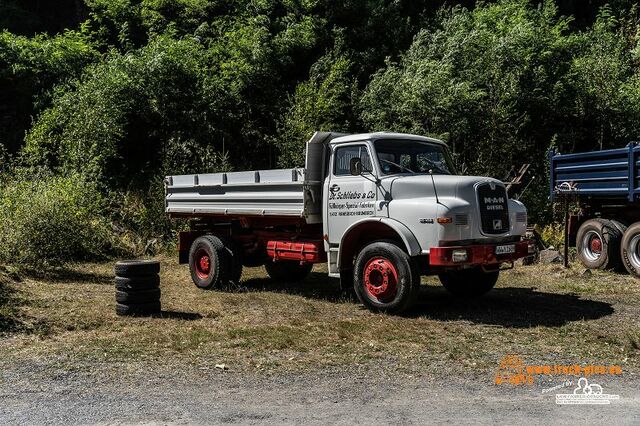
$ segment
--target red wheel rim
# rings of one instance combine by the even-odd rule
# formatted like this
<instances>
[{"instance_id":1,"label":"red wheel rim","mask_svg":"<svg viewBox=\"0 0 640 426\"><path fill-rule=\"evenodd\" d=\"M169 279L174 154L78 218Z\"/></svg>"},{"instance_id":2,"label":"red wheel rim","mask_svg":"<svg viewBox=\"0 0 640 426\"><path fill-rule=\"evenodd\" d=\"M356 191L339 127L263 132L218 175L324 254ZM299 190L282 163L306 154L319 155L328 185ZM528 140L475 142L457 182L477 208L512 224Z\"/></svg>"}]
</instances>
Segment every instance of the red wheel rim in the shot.
<instances>
[{"instance_id":1,"label":"red wheel rim","mask_svg":"<svg viewBox=\"0 0 640 426\"><path fill-rule=\"evenodd\" d=\"M387 302L393 299L397 293L398 275L397 271L393 263L388 259L381 257L376 257L369 260L366 264L363 271L364 285L366 291L371 298L380 302Z\"/></svg>"},{"instance_id":2,"label":"red wheel rim","mask_svg":"<svg viewBox=\"0 0 640 426\"><path fill-rule=\"evenodd\" d=\"M196 252L194 266L196 274L200 279L208 279L211 268L211 259L208 253L203 249Z\"/></svg>"},{"instance_id":3,"label":"red wheel rim","mask_svg":"<svg viewBox=\"0 0 640 426\"><path fill-rule=\"evenodd\" d=\"M590 241L591 250L596 253L600 253L602 249L602 242L599 237L595 237Z\"/></svg>"}]
</instances>

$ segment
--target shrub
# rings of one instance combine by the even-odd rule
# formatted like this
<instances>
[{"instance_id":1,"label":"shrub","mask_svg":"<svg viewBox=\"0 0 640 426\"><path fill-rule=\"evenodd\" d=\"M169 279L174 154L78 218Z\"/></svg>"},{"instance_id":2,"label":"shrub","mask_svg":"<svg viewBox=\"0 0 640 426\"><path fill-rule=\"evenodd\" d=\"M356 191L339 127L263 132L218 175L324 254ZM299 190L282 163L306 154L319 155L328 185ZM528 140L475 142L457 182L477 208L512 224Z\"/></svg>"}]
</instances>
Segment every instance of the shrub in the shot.
<instances>
[{"instance_id":1,"label":"shrub","mask_svg":"<svg viewBox=\"0 0 640 426\"><path fill-rule=\"evenodd\" d=\"M164 184L163 179L157 178L151 181L148 191L141 191L111 192L108 197L112 201L109 209L117 246L123 250L138 256L145 255L155 255L159 250L163 249L165 244L173 244L174 240L170 237L172 233L172 224L165 212L164 199Z\"/></svg>"},{"instance_id":2,"label":"shrub","mask_svg":"<svg viewBox=\"0 0 640 426\"><path fill-rule=\"evenodd\" d=\"M109 238L110 232L107 221L100 215L104 205L95 187L75 175L65 177L43 176L32 178L25 178L27 172L23 171L16 176L0 179L0 261L20 267L41 267L60 266L69 261L98 259L104 257L110 246Z\"/></svg>"},{"instance_id":3,"label":"shrub","mask_svg":"<svg viewBox=\"0 0 640 426\"><path fill-rule=\"evenodd\" d=\"M279 162L281 167L304 166L306 141L312 136L315 131L350 131L354 126L355 117L351 114L352 99L356 92L355 82L351 80L350 75L353 65L348 55L337 52L332 52L320 58L312 68L309 80L301 83L297 86L289 111L285 114L281 125L279 137L280 141L279 146L280 151Z\"/></svg>"},{"instance_id":4,"label":"shrub","mask_svg":"<svg viewBox=\"0 0 640 426\"><path fill-rule=\"evenodd\" d=\"M545 226L542 230L541 235L542 239L547 246L552 246L557 249L564 245L564 227L562 223L553 223Z\"/></svg>"}]
</instances>

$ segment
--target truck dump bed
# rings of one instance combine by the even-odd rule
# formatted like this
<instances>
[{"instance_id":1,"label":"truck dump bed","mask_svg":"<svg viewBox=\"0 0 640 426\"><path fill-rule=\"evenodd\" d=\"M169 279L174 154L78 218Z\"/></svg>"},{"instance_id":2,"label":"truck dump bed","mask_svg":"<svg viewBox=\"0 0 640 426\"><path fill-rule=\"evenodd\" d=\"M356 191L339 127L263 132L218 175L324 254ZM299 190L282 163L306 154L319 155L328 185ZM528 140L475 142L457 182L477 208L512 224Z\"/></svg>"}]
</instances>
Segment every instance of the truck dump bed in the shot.
<instances>
[{"instance_id":1,"label":"truck dump bed","mask_svg":"<svg viewBox=\"0 0 640 426\"><path fill-rule=\"evenodd\" d=\"M576 196L626 199L631 202L635 201L640 191L640 145L632 143L624 148L563 155L550 151L550 194L552 198L564 195L572 195Z\"/></svg>"},{"instance_id":2,"label":"truck dump bed","mask_svg":"<svg viewBox=\"0 0 640 426\"><path fill-rule=\"evenodd\" d=\"M320 196L320 182L308 181L305 169L299 168L284 169L170 176L166 178L166 213L177 216L217 215L238 216L248 215L271 216L291 216L309 218L312 222L314 216L320 214L314 202L314 196Z\"/></svg>"},{"instance_id":3,"label":"truck dump bed","mask_svg":"<svg viewBox=\"0 0 640 426\"><path fill-rule=\"evenodd\" d=\"M304 168L264 170L169 176L165 178L166 191L165 210L170 216L194 217L203 216L269 216L302 218L308 223L322 223L322 183L324 179L327 144L334 138L344 134L328 132L316 132L306 145L306 163Z\"/></svg>"}]
</instances>

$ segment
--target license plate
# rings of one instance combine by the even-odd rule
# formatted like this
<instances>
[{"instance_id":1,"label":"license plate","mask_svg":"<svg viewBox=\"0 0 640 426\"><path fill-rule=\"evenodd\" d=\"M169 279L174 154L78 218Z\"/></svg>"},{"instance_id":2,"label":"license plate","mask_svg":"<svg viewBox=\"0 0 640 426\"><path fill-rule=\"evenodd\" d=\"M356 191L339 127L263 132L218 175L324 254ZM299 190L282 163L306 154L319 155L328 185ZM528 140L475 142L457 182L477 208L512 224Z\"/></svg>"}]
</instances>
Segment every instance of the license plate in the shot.
<instances>
[{"instance_id":1,"label":"license plate","mask_svg":"<svg viewBox=\"0 0 640 426\"><path fill-rule=\"evenodd\" d=\"M512 244L508 245L504 245L496 246L495 251L495 255L508 254L515 253L515 244Z\"/></svg>"}]
</instances>

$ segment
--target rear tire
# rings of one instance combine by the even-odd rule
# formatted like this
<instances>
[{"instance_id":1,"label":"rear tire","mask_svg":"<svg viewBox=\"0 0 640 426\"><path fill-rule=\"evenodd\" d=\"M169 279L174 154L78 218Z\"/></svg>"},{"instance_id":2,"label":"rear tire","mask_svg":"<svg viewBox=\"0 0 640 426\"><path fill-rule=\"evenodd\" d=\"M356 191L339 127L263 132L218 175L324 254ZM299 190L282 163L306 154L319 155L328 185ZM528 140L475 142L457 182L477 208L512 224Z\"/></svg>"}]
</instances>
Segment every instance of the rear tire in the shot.
<instances>
[{"instance_id":1,"label":"rear tire","mask_svg":"<svg viewBox=\"0 0 640 426\"><path fill-rule=\"evenodd\" d=\"M412 306L419 290L420 282L420 275L417 267L409 255L396 245L390 242L374 242L364 247L357 256L354 271L354 290L361 303L371 311L395 314L401 313Z\"/></svg>"},{"instance_id":2,"label":"rear tire","mask_svg":"<svg viewBox=\"0 0 640 426\"><path fill-rule=\"evenodd\" d=\"M622 236L621 227L625 226L618 222L606 219L597 218L588 220L581 225L576 236L577 255L582 264L589 269L612 269L619 268L621 263L620 247Z\"/></svg>"},{"instance_id":3,"label":"rear tire","mask_svg":"<svg viewBox=\"0 0 640 426\"><path fill-rule=\"evenodd\" d=\"M480 267L475 267L471 269L467 269L448 271L438 275L442 284L448 292L457 297L464 298L473 298L481 296L489 292L495 285L499 276L499 271L487 272L483 271Z\"/></svg>"},{"instance_id":4,"label":"rear tire","mask_svg":"<svg viewBox=\"0 0 640 426\"><path fill-rule=\"evenodd\" d=\"M303 281L309 274L313 268L313 264L307 263L302 265L297 261L279 261L275 262L271 261L265 264L265 268L269 276L276 281L287 283L291 283Z\"/></svg>"},{"instance_id":5,"label":"rear tire","mask_svg":"<svg viewBox=\"0 0 640 426\"><path fill-rule=\"evenodd\" d=\"M640 278L640 222L636 222L627 228L622 238L620 251L623 265L628 272L636 278Z\"/></svg>"},{"instance_id":6,"label":"rear tire","mask_svg":"<svg viewBox=\"0 0 640 426\"><path fill-rule=\"evenodd\" d=\"M217 237L213 235L206 235L198 238L194 241L190 249L189 256L189 264L192 280L197 287L203 289L210 289L219 288L226 284L229 280L232 264L232 260L228 249L226 249L223 242Z\"/></svg>"}]
</instances>

